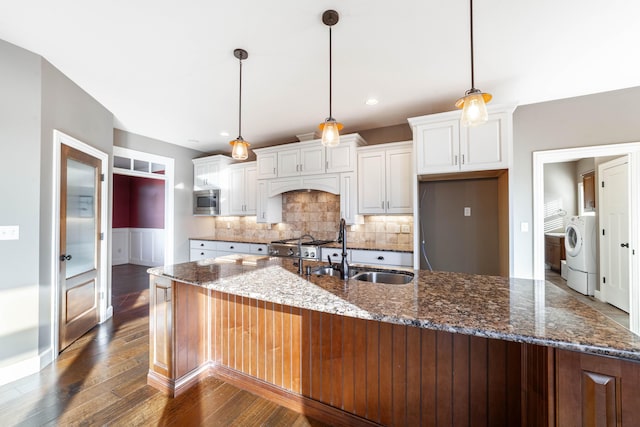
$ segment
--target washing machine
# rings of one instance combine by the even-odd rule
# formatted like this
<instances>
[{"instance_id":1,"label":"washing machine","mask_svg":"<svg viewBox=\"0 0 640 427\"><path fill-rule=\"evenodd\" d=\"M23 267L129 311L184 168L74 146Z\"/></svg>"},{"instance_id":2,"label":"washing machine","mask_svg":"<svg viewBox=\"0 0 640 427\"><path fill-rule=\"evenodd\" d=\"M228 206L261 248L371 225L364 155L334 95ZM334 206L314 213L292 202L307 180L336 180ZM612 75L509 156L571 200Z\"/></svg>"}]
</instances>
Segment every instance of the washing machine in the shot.
<instances>
[{"instance_id":1,"label":"washing machine","mask_svg":"<svg viewBox=\"0 0 640 427\"><path fill-rule=\"evenodd\" d=\"M567 285L573 289L585 295L593 295L596 287L596 274L597 270L596 257L596 220L595 216L575 216L570 218L565 230L565 246L567 270Z\"/></svg>"}]
</instances>

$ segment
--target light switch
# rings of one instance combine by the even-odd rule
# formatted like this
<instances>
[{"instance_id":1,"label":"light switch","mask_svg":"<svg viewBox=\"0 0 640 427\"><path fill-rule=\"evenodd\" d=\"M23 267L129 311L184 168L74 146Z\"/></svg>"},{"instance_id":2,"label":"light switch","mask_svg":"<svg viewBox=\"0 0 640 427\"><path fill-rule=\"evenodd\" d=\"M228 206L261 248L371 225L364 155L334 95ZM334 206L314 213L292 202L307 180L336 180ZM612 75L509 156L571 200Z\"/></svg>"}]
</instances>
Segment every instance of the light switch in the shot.
<instances>
[{"instance_id":1,"label":"light switch","mask_svg":"<svg viewBox=\"0 0 640 427\"><path fill-rule=\"evenodd\" d=\"M464 207L464 216L471 216L471 208L469 207Z\"/></svg>"},{"instance_id":2,"label":"light switch","mask_svg":"<svg viewBox=\"0 0 640 427\"><path fill-rule=\"evenodd\" d=\"M0 240L19 240L19 226L15 225L17 226L0 226Z\"/></svg>"}]
</instances>

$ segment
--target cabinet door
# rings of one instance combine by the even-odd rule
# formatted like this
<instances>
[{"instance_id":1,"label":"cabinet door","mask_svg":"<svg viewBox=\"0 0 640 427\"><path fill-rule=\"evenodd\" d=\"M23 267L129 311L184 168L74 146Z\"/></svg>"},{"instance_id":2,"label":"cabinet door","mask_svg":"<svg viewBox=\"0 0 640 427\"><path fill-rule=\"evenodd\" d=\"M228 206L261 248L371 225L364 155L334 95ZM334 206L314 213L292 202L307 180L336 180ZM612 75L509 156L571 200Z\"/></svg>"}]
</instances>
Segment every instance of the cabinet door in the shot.
<instances>
[{"instance_id":1,"label":"cabinet door","mask_svg":"<svg viewBox=\"0 0 640 427\"><path fill-rule=\"evenodd\" d=\"M276 151L271 153L257 154L257 179L273 178L277 176L277 155Z\"/></svg>"},{"instance_id":2,"label":"cabinet door","mask_svg":"<svg viewBox=\"0 0 640 427\"><path fill-rule=\"evenodd\" d=\"M460 167L461 171L483 170L499 169L508 168L507 149L507 125L508 115L505 113L490 114L488 122L480 126L470 127L463 127L460 138Z\"/></svg>"},{"instance_id":3,"label":"cabinet door","mask_svg":"<svg viewBox=\"0 0 640 427\"><path fill-rule=\"evenodd\" d=\"M416 168L418 174L427 174L436 173L455 172L459 172L459 142L460 138L459 119L453 119L440 122L426 124L418 126L416 130L416 149L417 161Z\"/></svg>"},{"instance_id":4,"label":"cabinet door","mask_svg":"<svg viewBox=\"0 0 640 427\"><path fill-rule=\"evenodd\" d=\"M345 144L341 144L335 147L328 147L326 150L326 172L331 173L350 172L355 170L356 160L356 151L355 144L351 143L347 143Z\"/></svg>"},{"instance_id":5,"label":"cabinet door","mask_svg":"<svg viewBox=\"0 0 640 427\"><path fill-rule=\"evenodd\" d=\"M385 167L385 150L380 151L368 151L358 153L358 210L359 214L382 214L386 212L385 183L386 178Z\"/></svg>"},{"instance_id":6,"label":"cabinet door","mask_svg":"<svg viewBox=\"0 0 640 427\"><path fill-rule=\"evenodd\" d=\"M245 182L245 215L256 215L257 210L257 195L256 191L257 187L257 168L253 166L251 167L245 167L245 174L244 178Z\"/></svg>"},{"instance_id":7,"label":"cabinet door","mask_svg":"<svg viewBox=\"0 0 640 427\"><path fill-rule=\"evenodd\" d=\"M603 357L562 350L557 350L556 361L557 406L555 410L559 426L572 425L640 426L640 381L640 363L608 357Z\"/></svg>"},{"instance_id":8,"label":"cabinet door","mask_svg":"<svg viewBox=\"0 0 640 427\"><path fill-rule=\"evenodd\" d=\"M245 172L244 168L230 168L229 175L229 215L244 215L244 199L245 193L244 189L245 185Z\"/></svg>"},{"instance_id":9,"label":"cabinet door","mask_svg":"<svg viewBox=\"0 0 640 427\"><path fill-rule=\"evenodd\" d=\"M399 214L403 213L410 214L413 212L412 207L413 197L412 192L413 188L412 153L412 149L399 149L397 150L387 150L386 155L386 212L390 214Z\"/></svg>"},{"instance_id":10,"label":"cabinet door","mask_svg":"<svg viewBox=\"0 0 640 427\"><path fill-rule=\"evenodd\" d=\"M318 143L318 144L303 148L300 149L300 174L303 175L325 174L325 147Z\"/></svg>"},{"instance_id":11,"label":"cabinet door","mask_svg":"<svg viewBox=\"0 0 640 427\"><path fill-rule=\"evenodd\" d=\"M300 149L291 149L289 150L282 150L277 153L277 163L278 161L277 171L278 177L296 176L299 175L300 163Z\"/></svg>"},{"instance_id":12,"label":"cabinet door","mask_svg":"<svg viewBox=\"0 0 640 427\"><path fill-rule=\"evenodd\" d=\"M269 181L258 180L257 185L257 190L256 223L267 223L269 224L282 222L282 194L279 194L273 197L268 196L269 190L268 192Z\"/></svg>"},{"instance_id":13,"label":"cabinet door","mask_svg":"<svg viewBox=\"0 0 640 427\"><path fill-rule=\"evenodd\" d=\"M584 201L583 208L585 212L590 211L595 211L596 204L595 203L595 172L593 171L583 175L583 187Z\"/></svg>"},{"instance_id":14,"label":"cabinet door","mask_svg":"<svg viewBox=\"0 0 640 427\"><path fill-rule=\"evenodd\" d=\"M347 224L355 224L357 221L357 179L355 173L351 172L352 173L342 173L340 177L340 214L341 218L344 218Z\"/></svg>"}]
</instances>

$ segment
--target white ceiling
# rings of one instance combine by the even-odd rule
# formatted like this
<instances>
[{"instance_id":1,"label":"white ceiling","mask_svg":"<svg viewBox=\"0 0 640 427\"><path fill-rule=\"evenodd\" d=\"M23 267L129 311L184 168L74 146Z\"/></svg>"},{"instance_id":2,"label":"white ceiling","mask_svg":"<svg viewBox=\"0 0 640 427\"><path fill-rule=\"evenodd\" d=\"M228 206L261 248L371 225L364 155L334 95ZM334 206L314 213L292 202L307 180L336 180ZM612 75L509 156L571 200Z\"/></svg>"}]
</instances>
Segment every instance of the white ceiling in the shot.
<instances>
[{"instance_id":1,"label":"white ceiling","mask_svg":"<svg viewBox=\"0 0 640 427\"><path fill-rule=\"evenodd\" d=\"M336 9L341 19L333 29L333 116L345 124L344 133L403 123L410 117L455 109L452 104L470 87L469 8L468 0L346 0L342 1L264 0L0 0L0 38L43 56L113 113L117 128L207 152L230 152L228 142L238 134L238 61L233 55L234 48L246 48L250 57L243 62L243 137L255 147L294 140L297 134L312 132L328 114L328 28L320 21L323 10ZM474 4L475 87L494 95L492 102L526 104L640 85L640 24L640 2L632 0L476 0ZM380 104L367 107L364 101L374 95ZM219 136L226 129L228 137Z\"/></svg>"}]
</instances>

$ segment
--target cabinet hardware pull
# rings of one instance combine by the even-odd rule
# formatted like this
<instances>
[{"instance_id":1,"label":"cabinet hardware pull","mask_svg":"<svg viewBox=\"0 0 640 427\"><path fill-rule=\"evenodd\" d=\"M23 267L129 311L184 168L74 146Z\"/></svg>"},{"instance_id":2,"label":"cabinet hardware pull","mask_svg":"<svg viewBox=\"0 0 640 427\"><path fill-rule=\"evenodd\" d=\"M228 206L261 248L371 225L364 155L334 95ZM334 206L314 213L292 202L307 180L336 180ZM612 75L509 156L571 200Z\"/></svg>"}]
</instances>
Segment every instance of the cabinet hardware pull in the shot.
<instances>
[{"instance_id":1,"label":"cabinet hardware pull","mask_svg":"<svg viewBox=\"0 0 640 427\"><path fill-rule=\"evenodd\" d=\"M458 156L456 155L454 155L454 165L458 165Z\"/></svg>"},{"instance_id":2,"label":"cabinet hardware pull","mask_svg":"<svg viewBox=\"0 0 640 427\"><path fill-rule=\"evenodd\" d=\"M204 243L201 243L200 246L203 247L204 247Z\"/></svg>"},{"instance_id":3,"label":"cabinet hardware pull","mask_svg":"<svg viewBox=\"0 0 640 427\"><path fill-rule=\"evenodd\" d=\"M377 259L382 261L383 259L384 261L384 257L382 256L378 256Z\"/></svg>"},{"instance_id":4,"label":"cabinet hardware pull","mask_svg":"<svg viewBox=\"0 0 640 427\"><path fill-rule=\"evenodd\" d=\"M465 156L463 153L462 158L461 164L465 164Z\"/></svg>"},{"instance_id":5,"label":"cabinet hardware pull","mask_svg":"<svg viewBox=\"0 0 640 427\"><path fill-rule=\"evenodd\" d=\"M234 249L234 246L230 246L230 249Z\"/></svg>"},{"instance_id":6,"label":"cabinet hardware pull","mask_svg":"<svg viewBox=\"0 0 640 427\"><path fill-rule=\"evenodd\" d=\"M276 173L276 169L274 166L273 171L274 176Z\"/></svg>"},{"instance_id":7,"label":"cabinet hardware pull","mask_svg":"<svg viewBox=\"0 0 640 427\"><path fill-rule=\"evenodd\" d=\"M204 256L204 252L201 252L201 256Z\"/></svg>"},{"instance_id":8,"label":"cabinet hardware pull","mask_svg":"<svg viewBox=\"0 0 640 427\"><path fill-rule=\"evenodd\" d=\"M381 208L384 209L384 201L382 201L381 204Z\"/></svg>"},{"instance_id":9,"label":"cabinet hardware pull","mask_svg":"<svg viewBox=\"0 0 640 427\"><path fill-rule=\"evenodd\" d=\"M72 259L72 257L71 255L67 255L63 254L61 255L60 256L60 260L61 262L68 261Z\"/></svg>"},{"instance_id":10,"label":"cabinet hardware pull","mask_svg":"<svg viewBox=\"0 0 640 427\"><path fill-rule=\"evenodd\" d=\"M262 252L263 250L263 248L258 248L258 252Z\"/></svg>"},{"instance_id":11,"label":"cabinet hardware pull","mask_svg":"<svg viewBox=\"0 0 640 427\"><path fill-rule=\"evenodd\" d=\"M329 169L328 161L326 161L325 164L325 169Z\"/></svg>"},{"instance_id":12,"label":"cabinet hardware pull","mask_svg":"<svg viewBox=\"0 0 640 427\"><path fill-rule=\"evenodd\" d=\"M629 248L629 243L623 243L619 246Z\"/></svg>"},{"instance_id":13,"label":"cabinet hardware pull","mask_svg":"<svg viewBox=\"0 0 640 427\"><path fill-rule=\"evenodd\" d=\"M387 201L387 209L389 209L389 201Z\"/></svg>"}]
</instances>

